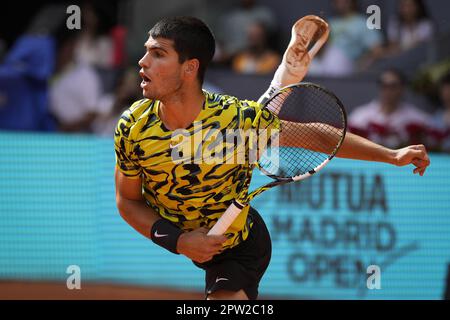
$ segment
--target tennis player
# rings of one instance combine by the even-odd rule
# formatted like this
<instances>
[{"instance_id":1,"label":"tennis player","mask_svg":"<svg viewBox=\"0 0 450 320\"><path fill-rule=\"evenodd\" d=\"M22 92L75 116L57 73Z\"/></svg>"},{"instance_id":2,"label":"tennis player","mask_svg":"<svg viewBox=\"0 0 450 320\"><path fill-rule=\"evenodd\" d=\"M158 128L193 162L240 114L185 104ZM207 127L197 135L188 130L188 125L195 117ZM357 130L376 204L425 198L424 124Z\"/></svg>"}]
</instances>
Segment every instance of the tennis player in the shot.
<instances>
[{"instance_id":1,"label":"tennis player","mask_svg":"<svg viewBox=\"0 0 450 320\"><path fill-rule=\"evenodd\" d=\"M116 168L115 174L117 206L123 219L138 232L172 253L184 255L198 267L205 270L205 294L207 299L256 299L258 295L258 285L271 259L271 240L264 221L256 210L248 205L227 231L228 236L207 236L207 232L215 223L244 185L246 174L253 169L249 163L212 163L204 161L174 161L173 153L189 158L193 155L182 155L182 142L178 138L194 137L201 132L205 136L212 128L223 133L227 129L238 130L248 130L261 107L259 103L204 91L202 85L206 69L214 54L215 40L209 28L200 20L190 17L177 17L160 20L150 31L148 39L145 43L145 54L139 62L142 81L143 99L136 102L122 114L115 131ZM414 165L413 172L423 175L430 162L424 145L409 146L398 150L391 150L353 134L348 134L337 156L345 158L384 162L399 166ZM279 86L301 81L304 76L289 59L298 52L295 48L303 39L294 39L289 45L280 67L277 71L272 85ZM260 128L268 128L275 120L275 116L269 113L261 117ZM212 149L215 139L203 139L201 150Z\"/></svg>"}]
</instances>

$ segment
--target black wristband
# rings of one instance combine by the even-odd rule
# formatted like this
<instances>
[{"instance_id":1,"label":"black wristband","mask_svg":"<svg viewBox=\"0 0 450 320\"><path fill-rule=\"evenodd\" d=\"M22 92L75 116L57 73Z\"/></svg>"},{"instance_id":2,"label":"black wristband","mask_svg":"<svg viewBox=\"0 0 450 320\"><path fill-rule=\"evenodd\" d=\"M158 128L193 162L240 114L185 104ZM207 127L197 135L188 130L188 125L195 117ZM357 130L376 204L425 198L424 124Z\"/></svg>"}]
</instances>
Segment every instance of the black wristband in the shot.
<instances>
[{"instance_id":1,"label":"black wristband","mask_svg":"<svg viewBox=\"0 0 450 320\"><path fill-rule=\"evenodd\" d=\"M151 238L153 242L173 253L178 254L177 249L177 242L179 237L183 232L182 230L168 220L162 218L156 221L153 225L151 229Z\"/></svg>"}]
</instances>

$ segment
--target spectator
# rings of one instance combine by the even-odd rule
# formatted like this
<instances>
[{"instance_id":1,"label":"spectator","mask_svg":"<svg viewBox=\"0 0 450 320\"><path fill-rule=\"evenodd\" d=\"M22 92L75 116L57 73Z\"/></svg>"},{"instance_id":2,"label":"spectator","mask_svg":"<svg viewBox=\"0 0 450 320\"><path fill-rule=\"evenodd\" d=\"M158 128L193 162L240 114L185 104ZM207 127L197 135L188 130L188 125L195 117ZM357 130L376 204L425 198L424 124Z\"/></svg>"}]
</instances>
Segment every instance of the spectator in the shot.
<instances>
[{"instance_id":1,"label":"spectator","mask_svg":"<svg viewBox=\"0 0 450 320\"><path fill-rule=\"evenodd\" d=\"M272 12L269 8L256 4L256 0L240 0L240 6L225 16L220 24L216 33L217 39L219 46L216 51L220 53L220 56L216 56L215 60L219 62L224 62L229 61L235 54L246 49L247 43L247 34L244 32L250 28L248 27L256 22L261 22L270 34L276 29L277 25L276 20Z\"/></svg>"},{"instance_id":2,"label":"spectator","mask_svg":"<svg viewBox=\"0 0 450 320\"><path fill-rule=\"evenodd\" d=\"M434 32L434 26L432 21L429 16L423 0L400 0L399 3L397 17L391 19L388 28L388 52L393 53L410 49L420 43L431 39Z\"/></svg>"},{"instance_id":3,"label":"spectator","mask_svg":"<svg viewBox=\"0 0 450 320\"><path fill-rule=\"evenodd\" d=\"M325 44L312 61L309 69L308 74L314 76L340 77L350 74L354 71L354 62L348 59L348 58L345 54L345 52L336 46L330 46L325 43Z\"/></svg>"},{"instance_id":4,"label":"spectator","mask_svg":"<svg viewBox=\"0 0 450 320\"><path fill-rule=\"evenodd\" d=\"M448 73L450 73L450 57L447 57L446 59L438 61L434 63L428 64L420 69L414 79L413 83L412 83L414 91L419 93L425 96L431 100L436 105L440 103L440 94L439 92L441 79Z\"/></svg>"},{"instance_id":5,"label":"spectator","mask_svg":"<svg viewBox=\"0 0 450 320\"><path fill-rule=\"evenodd\" d=\"M430 118L427 114L403 100L406 81L402 74L394 69L383 71L379 79L379 85L380 89L379 98L365 105L356 108L349 116L349 127L351 131L360 134L392 148L396 148L405 143L423 143L423 136L430 123Z\"/></svg>"},{"instance_id":6,"label":"spectator","mask_svg":"<svg viewBox=\"0 0 450 320\"><path fill-rule=\"evenodd\" d=\"M268 36L265 26L261 23L257 22L250 25L247 31L248 41L247 48L236 56L233 60L232 66L234 71L240 73L253 74L257 74L261 75L271 73L275 71L280 62L280 55L269 48L267 44Z\"/></svg>"},{"instance_id":7,"label":"spectator","mask_svg":"<svg viewBox=\"0 0 450 320\"><path fill-rule=\"evenodd\" d=\"M439 90L442 106L434 115L433 114L430 132L430 139L429 143L432 148L438 151L450 152L450 73L448 73L440 80Z\"/></svg>"},{"instance_id":8,"label":"spectator","mask_svg":"<svg viewBox=\"0 0 450 320\"><path fill-rule=\"evenodd\" d=\"M66 23L66 11L67 5L55 4L46 4L40 9L30 21L24 19L27 25L25 34L18 38L0 66L0 128L9 130L52 131L56 130L55 119L51 116L49 108L49 81L55 69L55 63L58 38L58 30L67 30Z\"/></svg>"},{"instance_id":9,"label":"spectator","mask_svg":"<svg viewBox=\"0 0 450 320\"><path fill-rule=\"evenodd\" d=\"M378 51L382 44L382 38L381 33L377 30L371 30L366 27L366 17L357 11L357 0L333 0L333 5L337 15L329 20L330 36L327 46L322 49L323 52L313 61L311 68L311 73L316 75L339 76L344 76L353 73L365 58L374 54Z\"/></svg>"},{"instance_id":10,"label":"spectator","mask_svg":"<svg viewBox=\"0 0 450 320\"><path fill-rule=\"evenodd\" d=\"M102 95L102 90L100 81L95 71L90 65L81 62L74 59L75 51L76 37L72 31L69 31L66 37L60 42L57 59L56 70L50 89L50 109L58 121L60 130L68 132L90 132L90 126L95 117L100 113L105 113L109 112L108 105L100 105L99 102ZM99 107L105 107L103 110Z\"/></svg>"},{"instance_id":11,"label":"spectator","mask_svg":"<svg viewBox=\"0 0 450 320\"><path fill-rule=\"evenodd\" d=\"M48 108L48 81L54 69L54 39L49 35L40 35L26 34L17 39L12 48L7 54L3 62L0 66L0 129L7 130L54 131L55 127L54 119L50 115Z\"/></svg>"},{"instance_id":12,"label":"spectator","mask_svg":"<svg viewBox=\"0 0 450 320\"><path fill-rule=\"evenodd\" d=\"M92 124L92 128L93 132L101 136L109 137L113 137L115 127L119 117L127 107L140 98L142 98L142 91L139 85L141 80L138 71L134 68L126 69L120 78L117 86L113 93L104 96L101 100L100 105L106 105L106 109L110 110L110 112L99 115Z\"/></svg>"},{"instance_id":13,"label":"spectator","mask_svg":"<svg viewBox=\"0 0 450 320\"><path fill-rule=\"evenodd\" d=\"M114 47L112 38L107 33L107 26L103 18L102 20L93 4L90 2L85 2L81 8L82 16L82 25L81 32L77 41L75 51L75 57L79 62L101 68L109 68L113 67L115 58L113 49Z\"/></svg>"}]
</instances>

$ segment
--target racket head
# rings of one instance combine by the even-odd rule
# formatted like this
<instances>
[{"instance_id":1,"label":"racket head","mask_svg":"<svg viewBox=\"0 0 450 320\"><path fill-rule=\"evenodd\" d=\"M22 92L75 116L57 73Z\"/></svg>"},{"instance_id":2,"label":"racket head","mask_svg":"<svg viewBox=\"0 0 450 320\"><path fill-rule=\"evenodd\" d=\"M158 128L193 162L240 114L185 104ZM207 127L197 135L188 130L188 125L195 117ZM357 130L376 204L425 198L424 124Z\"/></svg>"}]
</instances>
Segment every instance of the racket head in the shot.
<instances>
[{"instance_id":1,"label":"racket head","mask_svg":"<svg viewBox=\"0 0 450 320\"><path fill-rule=\"evenodd\" d=\"M280 122L278 136L274 135L262 143L263 149L258 141L258 157L257 166L264 174L280 182L294 181L303 179L319 171L335 156L344 140L347 128L347 116L344 106L337 96L328 90L314 83L303 82L282 88L267 101L256 117L254 123L257 127L265 109L276 114Z\"/></svg>"}]
</instances>

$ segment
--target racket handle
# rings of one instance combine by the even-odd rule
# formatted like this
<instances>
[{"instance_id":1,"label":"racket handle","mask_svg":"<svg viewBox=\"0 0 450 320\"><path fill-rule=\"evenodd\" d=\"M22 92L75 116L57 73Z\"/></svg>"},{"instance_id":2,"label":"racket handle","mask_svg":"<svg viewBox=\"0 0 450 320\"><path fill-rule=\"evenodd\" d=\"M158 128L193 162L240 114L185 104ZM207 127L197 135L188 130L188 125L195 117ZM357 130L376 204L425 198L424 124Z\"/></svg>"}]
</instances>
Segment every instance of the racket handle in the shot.
<instances>
[{"instance_id":1,"label":"racket handle","mask_svg":"<svg viewBox=\"0 0 450 320\"><path fill-rule=\"evenodd\" d=\"M233 202L219 219L213 227L208 233L208 235L221 235L225 233L229 227L241 212L243 207L239 204L235 204L235 202Z\"/></svg>"}]
</instances>

